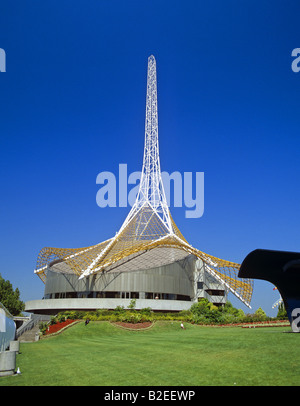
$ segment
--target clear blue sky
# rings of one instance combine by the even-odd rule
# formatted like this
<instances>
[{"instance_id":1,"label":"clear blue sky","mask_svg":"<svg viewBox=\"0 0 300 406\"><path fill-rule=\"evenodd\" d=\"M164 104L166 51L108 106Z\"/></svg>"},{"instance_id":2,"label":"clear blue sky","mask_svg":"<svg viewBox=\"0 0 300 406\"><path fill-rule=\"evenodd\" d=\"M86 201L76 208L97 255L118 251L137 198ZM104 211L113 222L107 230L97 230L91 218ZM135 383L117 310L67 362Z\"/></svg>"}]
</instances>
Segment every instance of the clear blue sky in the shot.
<instances>
[{"instance_id":1,"label":"clear blue sky","mask_svg":"<svg viewBox=\"0 0 300 406\"><path fill-rule=\"evenodd\" d=\"M96 175L103 170L117 173L119 163L127 163L129 172L141 170L143 149L147 59L152 53L156 57L158 73L158 98L160 152L162 171L205 172L205 212L200 219L185 219L185 209L171 208L174 219L187 240L195 247L212 255L240 263L249 252L257 248L300 251L299 128L300 75L291 70L292 50L300 46L299 1L180 1L78 0L13 1L3 0L0 7L0 47L6 51L6 73L0 73L0 165L1 187L0 212L0 274L21 290L21 300L41 299L45 286L33 272L39 250L44 246L65 247L81 247L95 244L115 235L130 208L99 208L96 203ZM260 306L270 315L277 315L271 308L278 296L270 283L256 280L252 303L253 311ZM248 311L242 303L232 297L233 305Z\"/></svg>"}]
</instances>

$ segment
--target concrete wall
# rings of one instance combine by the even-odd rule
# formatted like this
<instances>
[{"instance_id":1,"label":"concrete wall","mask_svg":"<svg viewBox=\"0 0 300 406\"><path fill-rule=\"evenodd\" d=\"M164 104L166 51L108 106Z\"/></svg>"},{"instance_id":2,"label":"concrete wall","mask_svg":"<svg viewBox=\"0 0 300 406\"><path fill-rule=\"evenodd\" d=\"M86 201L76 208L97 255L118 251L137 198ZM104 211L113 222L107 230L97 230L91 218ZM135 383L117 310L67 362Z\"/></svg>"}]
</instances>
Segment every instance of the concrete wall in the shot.
<instances>
[{"instance_id":1,"label":"concrete wall","mask_svg":"<svg viewBox=\"0 0 300 406\"><path fill-rule=\"evenodd\" d=\"M81 298L79 299L49 299L29 301L25 303L25 311L44 314L56 314L61 311L68 310L86 310L109 309L113 309L119 306L128 307L130 303L131 299L99 299L93 298L91 299ZM136 299L136 309L140 309L149 307L155 311L174 311L189 310L192 304L190 301L168 300L158 300Z\"/></svg>"},{"instance_id":2,"label":"concrete wall","mask_svg":"<svg viewBox=\"0 0 300 406\"><path fill-rule=\"evenodd\" d=\"M210 301L217 304L227 303L227 292L224 285L210 275L204 263L193 255L189 255L185 259L164 266L141 271L119 273L111 272L95 275L78 281L78 276L70 274L60 274L49 270L45 287L45 296L52 294L52 298L25 302L25 311L43 314L56 314L61 311L68 310L82 310L113 309L119 306L128 307L132 298L109 298L87 297L88 292L139 292L139 297L136 301L136 309L149 307L155 311L174 311L189 310L192 304L202 297L206 298ZM186 296L190 300L146 299L145 292L163 293ZM85 292L86 294L79 298L55 298L54 294L65 292ZM224 290L224 296L212 296L207 293L208 289ZM198 289L198 282L202 282L202 289Z\"/></svg>"}]
</instances>

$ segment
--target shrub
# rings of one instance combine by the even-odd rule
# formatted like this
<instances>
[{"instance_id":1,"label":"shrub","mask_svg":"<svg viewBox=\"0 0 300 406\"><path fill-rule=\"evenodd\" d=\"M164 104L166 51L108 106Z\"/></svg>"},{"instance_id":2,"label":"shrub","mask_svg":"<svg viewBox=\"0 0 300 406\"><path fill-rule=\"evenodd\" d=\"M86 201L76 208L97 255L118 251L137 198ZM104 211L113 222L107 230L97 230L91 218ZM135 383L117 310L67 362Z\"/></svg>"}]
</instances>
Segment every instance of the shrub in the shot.
<instances>
[{"instance_id":1,"label":"shrub","mask_svg":"<svg viewBox=\"0 0 300 406\"><path fill-rule=\"evenodd\" d=\"M129 309L135 309L136 305L136 299L131 299L130 304L128 306Z\"/></svg>"},{"instance_id":2,"label":"shrub","mask_svg":"<svg viewBox=\"0 0 300 406\"><path fill-rule=\"evenodd\" d=\"M189 310L183 310L179 312L178 315L179 316L183 318L188 317L190 317L192 314L193 313Z\"/></svg>"},{"instance_id":3,"label":"shrub","mask_svg":"<svg viewBox=\"0 0 300 406\"><path fill-rule=\"evenodd\" d=\"M97 310L96 311L97 315L101 317L104 316L110 316L112 313L112 311L107 309L99 309Z\"/></svg>"},{"instance_id":4,"label":"shrub","mask_svg":"<svg viewBox=\"0 0 300 406\"><path fill-rule=\"evenodd\" d=\"M72 312L71 311L67 311L65 312L59 313L59 315L57 316L63 315L65 318L65 320L69 319L73 319L73 317L71 315Z\"/></svg>"},{"instance_id":5,"label":"shrub","mask_svg":"<svg viewBox=\"0 0 300 406\"><path fill-rule=\"evenodd\" d=\"M41 331L42 335L45 335L48 327L48 324L45 322L41 322L39 325L40 333Z\"/></svg>"},{"instance_id":6,"label":"shrub","mask_svg":"<svg viewBox=\"0 0 300 406\"><path fill-rule=\"evenodd\" d=\"M58 318L55 316L51 316L50 323L50 325L53 325L57 323L58 322Z\"/></svg>"},{"instance_id":7,"label":"shrub","mask_svg":"<svg viewBox=\"0 0 300 406\"><path fill-rule=\"evenodd\" d=\"M125 312L125 308L122 306L118 306L114 309L113 313L114 315L118 315Z\"/></svg>"},{"instance_id":8,"label":"shrub","mask_svg":"<svg viewBox=\"0 0 300 406\"><path fill-rule=\"evenodd\" d=\"M207 316L209 323L213 324L217 324L222 322L222 312L221 312L216 308L212 308L208 317ZM215 305L214 307L216 307Z\"/></svg>"},{"instance_id":9,"label":"shrub","mask_svg":"<svg viewBox=\"0 0 300 406\"><path fill-rule=\"evenodd\" d=\"M139 310L135 310L136 300L132 298L127 310L122 306L118 306L113 310L103 309L99 309L95 311L68 311L60 313L51 319L53 324L55 320L72 319L84 319L88 318L92 321L119 321L133 323L158 320L175 321L180 321L201 324L227 324L264 321L272 319L267 317L264 311L260 308L253 314L249 314L245 315L241 309L235 309L229 301L225 305L218 307L214 305L206 299L202 298L198 302L193 304L190 309L172 313L153 312L150 307Z\"/></svg>"},{"instance_id":10,"label":"shrub","mask_svg":"<svg viewBox=\"0 0 300 406\"><path fill-rule=\"evenodd\" d=\"M260 308L253 314L249 314L245 315L241 309L235 309L229 301L222 306L218 307L215 306L206 299L201 298L198 303L194 303L191 307L190 310L192 314L192 319L194 323L201 324L222 324L247 322L251 322L266 321L272 318L267 317L265 312Z\"/></svg>"},{"instance_id":11,"label":"shrub","mask_svg":"<svg viewBox=\"0 0 300 406\"><path fill-rule=\"evenodd\" d=\"M285 308L283 301L278 307L277 319L281 320L288 319L287 312Z\"/></svg>"},{"instance_id":12,"label":"shrub","mask_svg":"<svg viewBox=\"0 0 300 406\"><path fill-rule=\"evenodd\" d=\"M145 308L143 308L139 311L144 315L151 316L151 315L153 312L151 308L149 307Z\"/></svg>"},{"instance_id":13,"label":"shrub","mask_svg":"<svg viewBox=\"0 0 300 406\"><path fill-rule=\"evenodd\" d=\"M96 312L86 312L84 316L84 319L89 319L91 321L96 321L98 320L98 316L97 316Z\"/></svg>"},{"instance_id":14,"label":"shrub","mask_svg":"<svg viewBox=\"0 0 300 406\"><path fill-rule=\"evenodd\" d=\"M200 325L207 324L207 318L203 315L194 314L193 317L193 322Z\"/></svg>"},{"instance_id":15,"label":"shrub","mask_svg":"<svg viewBox=\"0 0 300 406\"><path fill-rule=\"evenodd\" d=\"M141 321L142 317L142 315L136 312L125 312L118 317L120 317L120 321L130 323L137 323Z\"/></svg>"},{"instance_id":16,"label":"shrub","mask_svg":"<svg viewBox=\"0 0 300 406\"><path fill-rule=\"evenodd\" d=\"M57 318L65 318L65 320L69 319L74 320L87 318L86 317L87 312L81 311L72 310L70 311L60 312L57 316Z\"/></svg>"},{"instance_id":17,"label":"shrub","mask_svg":"<svg viewBox=\"0 0 300 406\"><path fill-rule=\"evenodd\" d=\"M59 323L64 322L66 319L66 315L65 317L64 313L60 313L57 315L57 319Z\"/></svg>"},{"instance_id":18,"label":"shrub","mask_svg":"<svg viewBox=\"0 0 300 406\"><path fill-rule=\"evenodd\" d=\"M231 313L223 313L220 318L219 323L224 324L230 324L239 323L241 321L240 318Z\"/></svg>"},{"instance_id":19,"label":"shrub","mask_svg":"<svg viewBox=\"0 0 300 406\"><path fill-rule=\"evenodd\" d=\"M202 315L203 316L208 317L210 312L210 303L207 299L203 298L202 298L198 301L200 302L195 303L191 306L190 310L193 315L194 316L198 316Z\"/></svg>"},{"instance_id":20,"label":"shrub","mask_svg":"<svg viewBox=\"0 0 300 406\"><path fill-rule=\"evenodd\" d=\"M239 317L239 315L244 316L244 312L240 309L238 309L234 308L230 301L228 301L222 306L221 306L220 310L225 313L227 314L231 314L235 316Z\"/></svg>"}]
</instances>

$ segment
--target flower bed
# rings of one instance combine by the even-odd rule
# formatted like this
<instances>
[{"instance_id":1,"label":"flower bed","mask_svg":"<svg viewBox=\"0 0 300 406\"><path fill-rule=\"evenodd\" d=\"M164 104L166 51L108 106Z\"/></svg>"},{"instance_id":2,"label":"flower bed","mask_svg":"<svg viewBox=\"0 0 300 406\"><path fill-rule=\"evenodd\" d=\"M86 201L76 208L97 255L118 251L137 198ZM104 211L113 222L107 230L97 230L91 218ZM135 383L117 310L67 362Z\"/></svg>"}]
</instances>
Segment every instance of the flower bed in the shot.
<instances>
[{"instance_id":1,"label":"flower bed","mask_svg":"<svg viewBox=\"0 0 300 406\"><path fill-rule=\"evenodd\" d=\"M146 329L152 326L153 324L153 322L143 322L135 323L119 322L115 322L111 324L113 324L119 327L120 327L131 330L139 330Z\"/></svg>"},{"instance_id":2,"label":"flower bed","mask_svg":"<svg viewBox=\"0 0 300 406\"><path fill-rule=\"evenodd\" d=\"M285 327L290 326L290 324L288 320L271 320L267 321L263 321L244 323L232 323L216 325L216 326L223 327L240 327L245 328L264 327Z\"/></svg>"},{"instance_id":3,"label":"flower bed","mask_svg":"<svg viewBox=\"0 0 300 406\"><path fill-rule=\"evenodd\" d=\"M290 326L290 325L289 321L285 320L278 320L274 321L268 321L252 323L242 325L242 328L251 328L268 327L286 327Z\"/></svg>"},{"instance_id":4,"label":"flower bed","mask_svg":"<svg viewBox=\"0 0 300 406\"><path fill-rule=\"evenodd\" d=\"M50 325L47 329L45 335L49 335L55 333L56 333L74 322L76 320L72 320L68 319L63 322L59 322L55 324Z\"/></svg>"}]
</instances>

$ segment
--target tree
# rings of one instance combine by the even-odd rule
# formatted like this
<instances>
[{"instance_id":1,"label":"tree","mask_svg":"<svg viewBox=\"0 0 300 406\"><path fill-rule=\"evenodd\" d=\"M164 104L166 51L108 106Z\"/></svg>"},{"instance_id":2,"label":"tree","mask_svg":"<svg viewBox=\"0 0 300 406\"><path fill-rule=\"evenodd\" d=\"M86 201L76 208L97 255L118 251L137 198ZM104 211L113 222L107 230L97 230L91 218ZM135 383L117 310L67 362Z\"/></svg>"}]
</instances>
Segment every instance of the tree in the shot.
<instances>
[{"instance_id":1,"label":"tree","mask_svg":"<svg viewBox=\"0 0 300 406\"><path fill-rule=\"evenodd\" d=\"M255 311L254 315L258 317L256 318L260 318L258 319L262 321L265 320L267 318L266 314L262 308L260 307Z\"/></svg>"},{"instance_id":2,"label":"tree","mask_svg":"<svg viewBox=\"0 0 300 406\"><path fill-rule=\"evenodd\" d=\"M242 309L238 309L237 313L237 317L242 320L245 316L245 314L243 310Z\"/></svg>"},{"instance_id":3,"label":"tree","mask_svg":"<svg viewBox=\"0 0 300 406\"><path fill-rule=\"evenodd\" d=\"M230 301L227 301L223 307L222 305L222 311L226 313L231 314L235 316L238 316L240 313L238 309L234 308Z\"/></svg>"},{"instance_id":4,"label":"tree","mask_svg":"<svg viewBox=\"0 0 300 406\"><path fill-rule=\"evenodd\" d=\"M130 302L130 305L129 303L128 308L132 310L135 309L136 305L136 299L132 299Z\"/></svg>"},{"instance_id":5,"label":"tree","mask_svg":"<svg viewBox=\"0 0 300 406\"><path fill-rule=\"evenodd\" d=\"M278 308L277 318L280 319L287 319L287 313L283 302L281 303L280 304Z\"/></svg>"},{"instance_id":6,"label":"tree","mask_svg":"<svg viewBox=\"0 0 300 406\"><path fill-rule=\"evenodd\" d=\"M197 316L203 316L208 317L210 313L210 302L205 298L200 298L198 302L193 304L190 309L191 313Z\"/></svg>"},{"instance_id":7,"label":"tree","mask_svg":"<svg viewBox=\"0 0 300 406\"><path fill-rule=\"evenodd\" d=\"M17 316L18 315L23 311L25 307L24 303L20 299L20 293L18 287L14 290L12 285L9 280L5 280L0 273L0 301L13 316Z\"/></svg>"}]
</instances>

